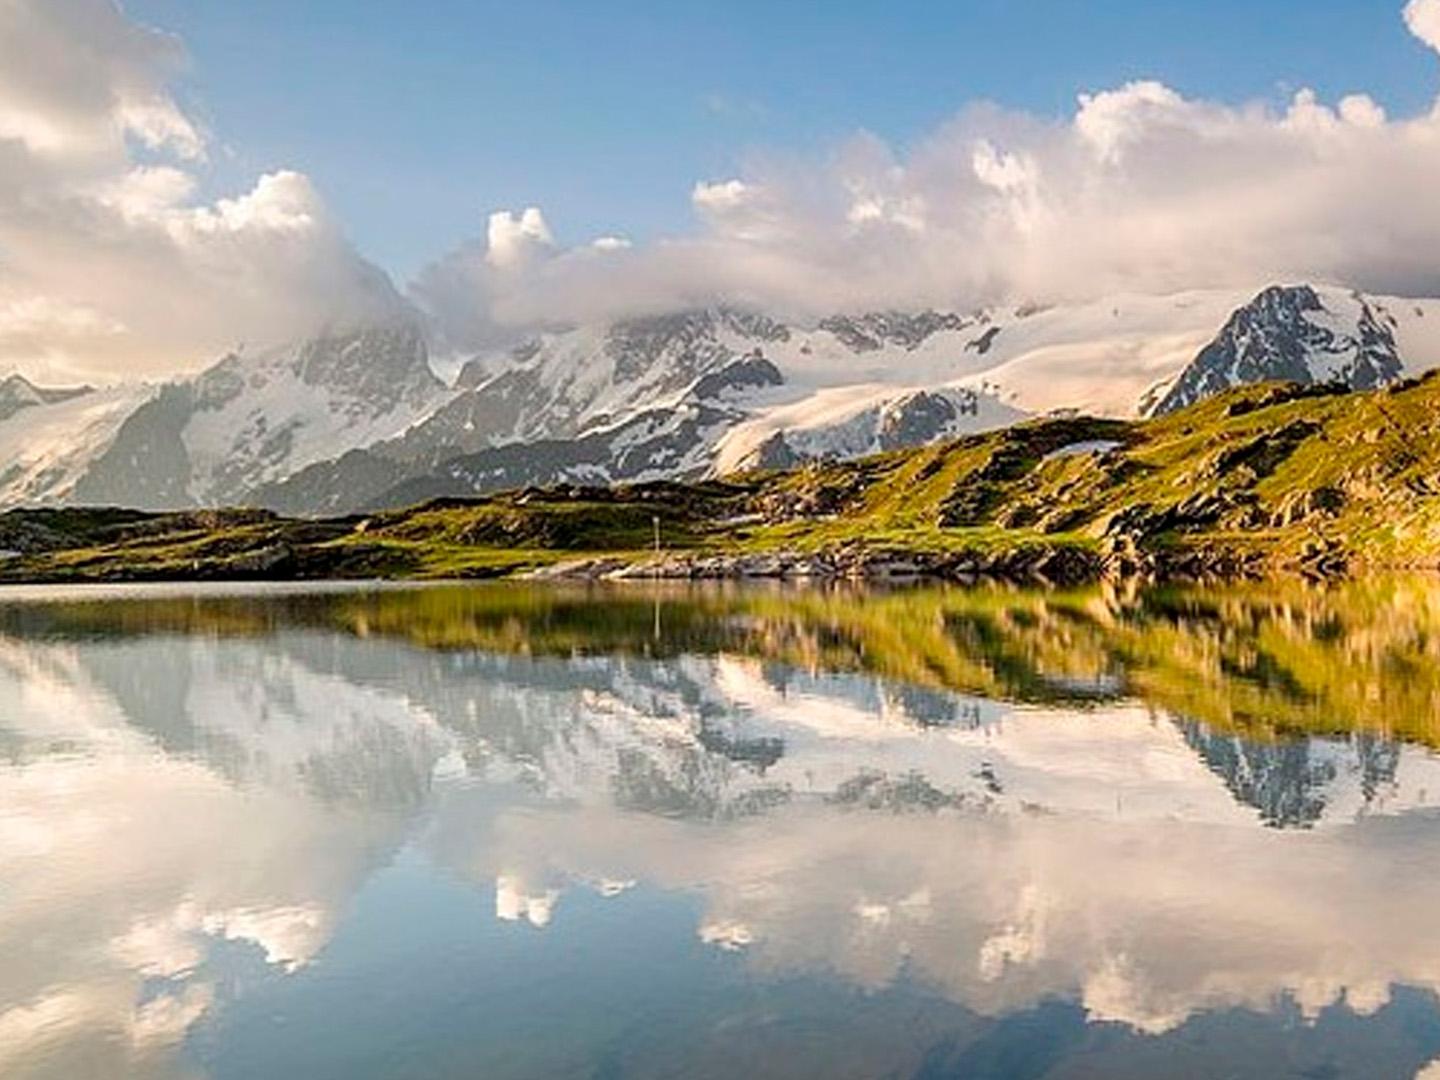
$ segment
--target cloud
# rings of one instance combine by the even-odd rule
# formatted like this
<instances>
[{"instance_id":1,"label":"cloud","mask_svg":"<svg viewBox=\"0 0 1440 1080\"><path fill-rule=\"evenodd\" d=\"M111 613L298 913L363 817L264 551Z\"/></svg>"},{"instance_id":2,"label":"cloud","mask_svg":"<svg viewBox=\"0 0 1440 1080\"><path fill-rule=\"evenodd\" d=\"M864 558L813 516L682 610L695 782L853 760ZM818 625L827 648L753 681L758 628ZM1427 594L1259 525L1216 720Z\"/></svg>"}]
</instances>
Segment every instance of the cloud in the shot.
<instances>
[{"instance_id":1,"label":"cloud","mask_svg":"<svg viewBox=\"0 0 1440 1080\"><path fill-rule=\"evenodd\" d=\"M724 213L743 206L751 192L749 187L740 179L731 179L720 182L698 182L692 191L692 202L700 212Z\"/></svg>"},{"instance_id":2,"label":"cloud","mask_svg":"<svg viewBox=\"0 0 1440 1080\"><path fill-rule=\"evenodd\" d=\"M547 252L554 246L554 240L539 208L531 206L516 215L508 211L501 211L490 214L487 235L486 259L492 266L507 267L522 264Z\"/></svg>"},{"instance_id":3,"label":"cloud","mask_svg":"<svg viewBox=\"0 0 1440 1080\"><path fill-rule=\"evenodd\" d=\"M1155 292L1204 287L1246 288L1277 279L1312 279L1383 292L1433 294L1440 289L1440 109L1394 119L1370 96L1355 92L1331 103L1304 89L1285 102L1234 105L1191 98L1158 81L1146 80L1079 96L1071 116L1056 121L985 105L970 106L901 155L869 133L858 134L821 159L776 155L758 158L736 176L699 182L691 192L696 231L595 259L590 251L550 249L539 259L489 275L472 299L482 304L488 334L720 300L812 317L843 309L930 305L962 308L1007 300L1077 301L1124 290ZM1440 43L1440 0L1412 0L1403 15L1417 38ZM438 290L444 262L425 275L426 289ZM463 305L464 289L448 289L454 303Z\"/></svg>"},{"instance_id":4,"label":"cloud","mask_svg":"<svg viewBox=\"0 0 1440 1080\"><path fill-rule=\"evenodd\" d=\"M640 243L606 235L561 245L538 207L496 210L476 240L460 244L421 271L403 299L383 273L360 256L308 177L279 168L225 198L204 196L212 135L179 104L171 88L188 61L178 39L129 20L113 0L8 0L0 6L0 367L16 365L49 377L110 378L194 367L233 345L290 339L329 324L425 311L441 349L460 354L509 346L538 329L722 301L804 317L845 310L932 305L962 309L993 302L1084 300L1115 291L1248 287L1276 279L1318 279L1381 292L1440 293L1440 202L1433 194L1440 168L1440 106L1416 116L1392 117L1364 92L1327 102L1305 89L1283 103L1228 104L1190 98L1154 79L1082 94L1070 116L1054 120L977 103L901 152L863 131L822 155L759 155L735 174L696 182L692 190L693 230ZM1417 38L1440 50L1440 0L1408 0L1403 17Z\"/></svg>"},{"instance_id":5,"label":"cloud","mask_svg":"<svg viewBox=\"0 0 1440 1080\"><path fill-rule=\"evenodd\" d=\"M0 366L18 365L52 377L108 378L165 373L201 363L240 341L264 342L312 331L321 325L399 309L402 302L384 275L357 256L307 177L284 169L261 177L250 191L208 204L194 200L208 155L209 136L178 104L167 88L186 63L178 40L130 21L111 0L11 0L0 6Z\"/></svg>"},{"instance_id":6,"label":"cloud","mask_svg":"<svg viewBox=\"0 0 1440 1080\"><path fill-rule=\"evenodd\" d=\"M1406 22L1412 33L1423 42L1440 53L1440 0L1410 0L1403 12Z\"/></svg>"}]
</instances>

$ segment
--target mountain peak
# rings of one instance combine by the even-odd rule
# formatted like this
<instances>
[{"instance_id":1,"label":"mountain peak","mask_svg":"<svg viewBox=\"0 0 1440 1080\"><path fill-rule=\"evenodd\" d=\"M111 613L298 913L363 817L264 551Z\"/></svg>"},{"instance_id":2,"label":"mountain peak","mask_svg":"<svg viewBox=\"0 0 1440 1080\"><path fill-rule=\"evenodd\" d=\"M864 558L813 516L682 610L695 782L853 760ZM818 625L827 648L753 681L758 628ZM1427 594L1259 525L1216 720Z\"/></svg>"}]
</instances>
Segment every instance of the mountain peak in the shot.
<instances>
[{"instance_id":1,"label":"mountain peak","mask_svg":"<svg viewBox=\"0 0 1440 1080\"><path fill-rule=\"evenodd\" d=\"M418 324L406 322L327 334L306 341L295 351L292 362L294 371L306 385L338 391L362 399L391 405L433 396L445 387L431 369L425 337Z\"/></svg>"},{"instance_id":2,"label":"mountain peak","mask_svg":"<svg viewBox=\"0 0 1440 1080\"><path fill-rule=\"evenodd\" d=\"M23 409L35 406L53 404L79 397L93 392L93 387L86 385L76 387L58 388L39 387L20 373L12 373L0 380L0 421L4 421Z\"/></svg>"},{"instance_id":3,"label":"mountain peak","mask_svg":"<svg viewBox=\"0 0 1440 1080\"><path fill-rule=\"evenodd\" d=\"M1351 389L1371 389L1399 378L1405 369L1396 340L1394 320L1382 306L1359 293L1333 289L1321 291L1310 285L1271 285L1232 314L1220 332L1179 375L1151 410L1155 415L1170 413L1232 386L1274 379L1304 384L1339 383Z\"/></svg>"}]
</instances>

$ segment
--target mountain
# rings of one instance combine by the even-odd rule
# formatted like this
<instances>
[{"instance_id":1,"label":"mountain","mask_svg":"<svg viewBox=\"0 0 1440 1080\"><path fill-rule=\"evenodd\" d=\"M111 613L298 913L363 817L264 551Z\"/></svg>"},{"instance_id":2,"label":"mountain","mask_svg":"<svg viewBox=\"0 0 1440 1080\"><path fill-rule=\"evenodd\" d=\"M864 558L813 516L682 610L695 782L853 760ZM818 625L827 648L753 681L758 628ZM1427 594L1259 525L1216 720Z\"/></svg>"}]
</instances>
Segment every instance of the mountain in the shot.
<instances>
[{"instance_id":1,"label":"mountain","mask_svg":"<svg viewBox=\"0 0 1440 1080\"><path fill-rule=\"evenodd\" d=\"M832 321L805 331L759 315L719 307L544 335L509 353L470 361L460 373L454 398L401 437L312 467L255 493L256 502L282 512L340 512L394 505L422 496L469 495L529 484L638 481L667 477L695 478L718 471L803 457L846 456L1004 425L1026 414L1001 403L990 388L915 389L907 380L927 385L943 378L970 344L987 333L980 320L927 313Z\"/></svg>"},{"instance_id":2,"label":"mountain","mask_svg":"<svg viewBox=\"0 0 1440 1080\"><path fill-rule=\"evenodd\" d=\"M76 486L92 465L113 444L118 430L156 393L153 387L142 385L120 386L90 391L52 391L40 389L21 377L13 376L3 384L4 407L0 409L0 505L54 504L76 501Z\"/></svg>"},{"instance_id":3,"label":"mountain","mask_svg":"<svg viewBox=\"0 0 1440 1080\"><path fill-rule=\"evenodd\" d=\"M1207 345L1164 392L1151 411L1157 414L1172 412L1232 386L1267 380L1283 380L1302 384L1337 383L1353 390L1371 389L1398 380L1407 370L1396 335L1401 322L1384 303L1356 293L1344 294L1330 289L1323 298L1313 286L1273 286L1233 314L1214 341ZM1411 305L1411 316L1424 319L1424 309ZM1426 366L1440 361L1440 357L1430 355Z\"/></svg>"},{"instance_id":4,"label":"mountain","mask_svg":"<svg viewBox=\"0 0 1440 1080\"><path fill-rule=\"evenodd\" d=\"M423 498L471 496L526 485L692 479L754 467L775 468L914 446L1005 426L1032 415L1065 409L1118 417L1144 412L1163 390L1167 409L1232 385L1271 378L1328 381L1340 378L1361 389L1440 362L1440 304L1373 300L1340 289L1273 288L1252 299L1230 292L1194 292L1162 297L1127 295L1076 307L1000 309L974 313L880 312L795 323L721 307L544 334L507 353L472 359L461 371L453 398L398 438L316 464L254 491L252 501L283 513L341 513L403 505ZM1422 327L1428 310L1436 333L1402 335L1399 327ZM1417 359L1406 367L1401 345L1413 346Z\"/></svg>"},{"instance_id":5,"label":"mountain","mask_svg":"<svg viewBox=\"0 0 1440 1080\"><path fill-rule=\"evenodd\" d=\"M736 358L730 352L717 352L706 359L711 366L674 394L671 387L635 386L630 399L638 408L611 423L608 412L589 425L566 420L567 437L539 435L493 443L497 400L515 405L519 395L500 398L489 381L463 388L434 414L398 438L311 466L283 481L257 490L255 500L267 508L294 513L333 512L397 505L439 495L459 495L535 484L629 481L704 474L708 466L707 449L747 417L737 400L783 383L776 366L757 354ZM499 376L511 390L521 382L514 368ZM645 405L657 392L673 399L664 404ZM516 409L510 420L519 426L524 409ZM541 397L537 378L529 383L536 398Z\"/></svg>"},{"instance_id":6,"label":"mountain","mask_svg":"<svg viewBox=\"0 0 1440 1080\"><path fill-rule=\"evenodd\" d=\"M284 347L233 352L199 375L159 386L45 392L16 376L0 386L0 505L117 505L170 510L246 503L296 515L341 514L393 506L422 497L471 495L526 485L687 479L864 455L987 431L1055 411L1119 417L1170 412L1234 385L1272 379L1369 389L1440 364L1440 301L1370 297L1337 288L1297 285L1246 293L1199 291L1163 296L1123 295L1066 307L1025 306L973 312L870 312L799 322L721 306L545 332L511 349L469 357L450 386L434 375L425 332L415 316L390 313L373 326L334 331Z\"/></svg>"},{"instance_id":7,"label":"mountain","mask_svg":"<svg viewBox=\"0 0 1440 1080\"><path fill-rule=\"evenodd\" d=\"M392 438L432 413L450 394L431 370L426 343L418 324L397 324L326 335L298 345L250 355L233 353L195 378L164 386L129 415L75 485L69 501L84 504L116 504L142 508L169 508L247 503L258 487L356 447Z\"/></svg>"}]
</instances>

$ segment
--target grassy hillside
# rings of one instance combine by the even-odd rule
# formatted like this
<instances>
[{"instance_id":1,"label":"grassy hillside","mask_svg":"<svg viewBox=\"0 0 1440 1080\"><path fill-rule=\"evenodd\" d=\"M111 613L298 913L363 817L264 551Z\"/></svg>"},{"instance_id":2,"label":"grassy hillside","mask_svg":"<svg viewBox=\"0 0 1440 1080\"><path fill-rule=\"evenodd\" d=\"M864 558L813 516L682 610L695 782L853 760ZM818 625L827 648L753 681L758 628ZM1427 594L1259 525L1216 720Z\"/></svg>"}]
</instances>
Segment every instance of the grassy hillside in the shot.
<instances>
[{"instance_id":1,"label":"grassy hillside","mask_svg":"<svg viewBox=\"0 0 1440 1080\"><path fill-rule=\"evenodd\" d=\"M363 518L308 522L245 510L149 515L125 511L47 510L0 514L0 580L495 576L562 565L583 574L617 570L671 576L862 574L895 569L1069 581L1102 575L1233 576L1288 569L1327 574L1363 568L1440 566L1440 376L1364 394L1273 384L1235 390L1159 420L1134 422L1054 417L923 449L696 484L665 483L608 489L564 487L437 503ZM663 555L653 553L657 525Z\"/></svg>"}]
</instances>

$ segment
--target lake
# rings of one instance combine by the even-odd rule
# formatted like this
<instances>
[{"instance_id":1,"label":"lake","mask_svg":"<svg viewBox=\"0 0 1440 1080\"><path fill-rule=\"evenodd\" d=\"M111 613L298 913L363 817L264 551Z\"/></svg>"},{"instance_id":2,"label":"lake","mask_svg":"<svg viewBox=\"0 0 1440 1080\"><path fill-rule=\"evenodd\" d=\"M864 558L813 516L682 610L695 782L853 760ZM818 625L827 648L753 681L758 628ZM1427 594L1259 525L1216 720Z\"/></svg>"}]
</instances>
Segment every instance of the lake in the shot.
<instances>
[{"instance_id":1,"label":"lake","mask_svg":"<svg viewBox=\"0 0 1440 1080\"><path fill-rule=\"evenodd\" d=\"M771 1078L1440 1078L1440 582L1397 577L1321 587L1298 582L1183 589L916 588L908 590L523 586L35 590L0 592L0 1075L11 1078Z\"/></svg>"}]
</instances>

